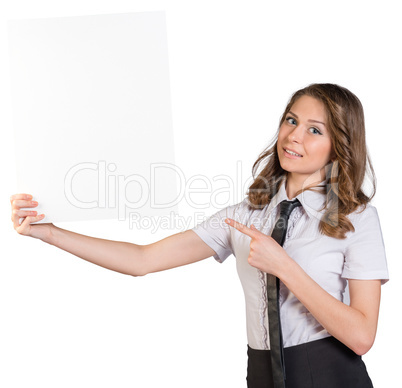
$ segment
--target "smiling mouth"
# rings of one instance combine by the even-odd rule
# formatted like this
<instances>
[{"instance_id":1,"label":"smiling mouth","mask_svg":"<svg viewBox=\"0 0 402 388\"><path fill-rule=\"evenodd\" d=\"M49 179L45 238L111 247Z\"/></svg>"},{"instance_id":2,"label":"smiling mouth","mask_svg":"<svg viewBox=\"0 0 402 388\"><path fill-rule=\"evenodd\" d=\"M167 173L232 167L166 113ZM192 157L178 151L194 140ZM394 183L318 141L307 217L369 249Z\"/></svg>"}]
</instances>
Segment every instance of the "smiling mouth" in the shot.
<instances>
[{"instance_id":1,"label":"smiling mouth","mask_svg":"<svg viewBox=\"0 0 402 388\"><path fill-rule=\"evenodd\" d=\"M296 153L285 148L284 147L285 152L286 152L291 155L295 156L302 157L302 155Z\"/></svg>"}]
</instances>

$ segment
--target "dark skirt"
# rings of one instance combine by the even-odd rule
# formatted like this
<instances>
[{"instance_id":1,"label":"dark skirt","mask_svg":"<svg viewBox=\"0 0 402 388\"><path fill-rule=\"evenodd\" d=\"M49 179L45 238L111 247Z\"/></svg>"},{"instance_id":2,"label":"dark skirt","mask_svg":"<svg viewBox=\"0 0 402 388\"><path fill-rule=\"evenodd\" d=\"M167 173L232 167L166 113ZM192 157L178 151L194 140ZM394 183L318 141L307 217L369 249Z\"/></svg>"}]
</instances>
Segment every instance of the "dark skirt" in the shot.
<instances>
[{"instance_id":1,"label":"dark skirt","mask_svg":"<svg viewBox=\"0 0 402 388\"><path fill-rule=\"evenodd\" d=\"M322 339L295 346L284 348L285 366L285 370L286 378L285 382L286 388L372 388L373 386L361 356L357 355L350 349L332 336ZM247 388L273 388L271 363L269 350L256 350L248 347Z\"/></svg>"}]
</instances>

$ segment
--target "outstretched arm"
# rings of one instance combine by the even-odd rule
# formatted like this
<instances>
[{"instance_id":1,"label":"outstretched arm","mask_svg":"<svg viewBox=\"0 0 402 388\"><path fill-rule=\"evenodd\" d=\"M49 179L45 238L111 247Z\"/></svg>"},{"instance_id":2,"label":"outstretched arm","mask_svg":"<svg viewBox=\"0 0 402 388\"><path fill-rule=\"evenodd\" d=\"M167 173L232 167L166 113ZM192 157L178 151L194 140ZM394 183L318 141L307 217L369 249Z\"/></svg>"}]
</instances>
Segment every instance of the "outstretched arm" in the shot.
<instances>
[{"instance_id":1,"label":"outstretched arm","mask_svg":"<svg viewBox=\"0 0 402 388\"><path fill-rule=\"evenodd\" d=\"M12 210L12 221L15 229L19 234L36 238L102 267L122 273L134 276L140 276L150 273L164 270L196 262L214 255L215 251L206 244L194 231L190 230L172 235L149 245L139 245L127 242L115 241L91 237L76 233L56 227L52 224L31 224L43 218L34 211L20 210L24 207L35 207L39 204L31 202L32 197L25 194L16 194L10 198ZM21 224L18 219L24 218Z\"/></svg>"},{"instance_id":2,"label":"outstretched arm","mask_svg":"<svg viewBox=\"0 0 402 388\"><path fill-rule=\"evenodd\" d=\"M286 252L273 238L259 231L254 226L250 228L229 218L226 222L251 238L250 247L249 264L265 272L273 274L279 278L329 333L351 349L357 354L363 355L371 348L375 338L379 312L381 285L381 280L349 280L350 302L349 306L338 300L327 292L308 275Z\"/></svg>"},{"instance_id":3,"label":"outstretched arm","mask_svg":"<svg viewBox=\"0 0 402 388\"><path fill-rule=\"evenodd\" d=\"M48 237L42 240L48 243L73 254L83 259L108 269L122 273L135 276L142 276L152 272L156 272L196 262L211 256L215 253L194 231L190 230L172 235L149 245L139 245L127 242L115 241L91 237L69 231L52 226Z\"/></svg>"}]
</instances>

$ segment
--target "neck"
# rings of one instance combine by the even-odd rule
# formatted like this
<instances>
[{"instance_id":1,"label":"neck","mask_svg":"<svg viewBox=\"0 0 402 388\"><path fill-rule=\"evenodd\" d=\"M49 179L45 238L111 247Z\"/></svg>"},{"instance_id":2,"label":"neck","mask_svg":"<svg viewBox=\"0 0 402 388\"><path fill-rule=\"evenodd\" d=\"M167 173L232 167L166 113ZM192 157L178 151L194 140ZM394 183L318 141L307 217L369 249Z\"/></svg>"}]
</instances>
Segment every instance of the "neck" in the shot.
<instances>
[{"instance_id":1,"label":"neck","mask_svg":"<svg viewBox=\"0 0 402 388\"><path fill-rule=\"evenodd\" d=\"M325 179L325 171L326 170L322 169L313 174L308 176L304 175L296 174L289 172L287 176L286 189L287 197L291 200L301 191L307 187L313 185L317 184L321 182Z\"/></svg>"}]
</instances>

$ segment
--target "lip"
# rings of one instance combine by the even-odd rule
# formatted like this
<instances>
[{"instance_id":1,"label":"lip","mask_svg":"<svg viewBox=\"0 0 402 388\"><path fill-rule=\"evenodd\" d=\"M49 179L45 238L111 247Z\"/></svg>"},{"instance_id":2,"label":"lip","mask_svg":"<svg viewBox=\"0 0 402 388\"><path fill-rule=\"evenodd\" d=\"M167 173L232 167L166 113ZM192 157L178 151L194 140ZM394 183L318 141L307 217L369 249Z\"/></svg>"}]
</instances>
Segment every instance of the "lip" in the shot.
<instances>
[{"instance_id":1,"label":"lip","mask_svg":"<svg viewBox=\"0 0 402 388\"><path fill-rule=\"evenodd\" d=\"M298 156L292 155L285 151L288 150L298 154L299 153L294 150L290 148L286 147L283 148L284 154L285 156L291 159L298 159L304 156L300 155L302 156Z\"/></svg>"}]
</instances>

